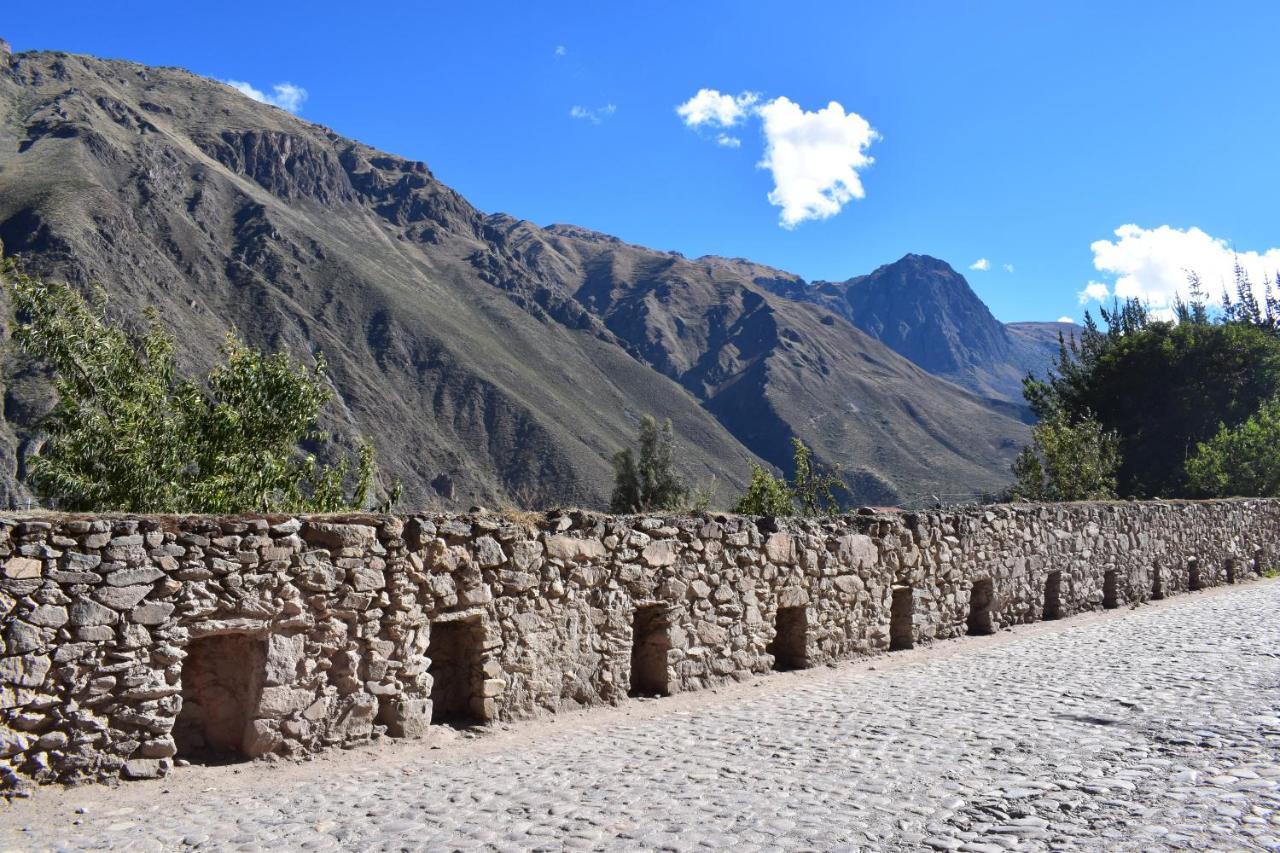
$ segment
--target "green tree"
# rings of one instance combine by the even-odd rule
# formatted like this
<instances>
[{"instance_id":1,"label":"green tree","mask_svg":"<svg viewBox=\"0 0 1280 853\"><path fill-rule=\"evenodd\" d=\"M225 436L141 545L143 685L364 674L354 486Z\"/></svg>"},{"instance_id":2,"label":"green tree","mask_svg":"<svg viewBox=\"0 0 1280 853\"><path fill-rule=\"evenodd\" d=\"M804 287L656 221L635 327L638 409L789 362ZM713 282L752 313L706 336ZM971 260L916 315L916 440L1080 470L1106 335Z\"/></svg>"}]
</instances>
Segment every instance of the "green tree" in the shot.
<instances>
[{"instance_id":1,"label":"green tree","mask_svg":"<svg viewBox=\"0 0 1280 853\"><path fill-rule=\"evenodd\" d=\"M640 422L638 430L638 458L629 447L617 452L614 457L615 482L610 504L610 511L620 513L630 513L680 509L689 491L676 471L676 447L673 428L669 418L660 424L652 415L645 415Z\"/></svg>"},{"instance_id":2,"label":"green tree","mask_svg":"<svg viewBox=\"0 0 1280 853\"><path fill-rule=\"evenodd\" d=\"M0 274L15 310L14 338L26 353L50 366L58 401L43 427L49 436L30 463L30 479L37 492L63 509L87 511L232 513L262 511L328 511L364 507L374 474L373 448L361 441L354 466L348 458L328 467L298 450L301 441L323 441L315 426L320 409L332 398L322 357L311 370L282 353L266 356L228 335L223 346L224 359L199 383L177 376L174 337L165 330L156 311L147 311L145 329L135 334L108 319L101 296L91 305L66 285L48 283L24 273L13 258L0 261Z\"/></svg>"},{"instance_id":3,"label":"green tree","mask_svg":"<svg viewBox=\"0 0 1280 853\"><path fill-rule=\"evenodd\" d=\"M1116 472L1119 464L1118 437L1113 433L1106 432L1097 420L1088 416L1075 423L1071 422L1066 412L1055 408L1032 429L1033 444L1022 449L1012 466L1016 480L1011 489L1011 497L1037 501L1069 501L1114 499L1116 495Z\"/></svg>"},{"instance_id":4,"label":"green tree","mask_svg":"<svg viewBox=\"0 0 1280 853\"><path fill-rule=\"evenodd\" d=\"M747 489L735 507L735 512L746 515L756 515L780 517L792 516L795 512L789 487L785 480L775 476L759 465L754 465L750 482Z\"/></svg>"},{"instance_id":5,"label":"green tree","mask_svg":"<svg viewBox=\"0 0 1280 853\"><path fill-rule=\"evenodd\" d=\"M1274 397L1264 403L1255 414L1233 429L1221 424L1216 435L1208 441L1198 444L1195 455L1186 462L1189 485L1201 497L1245 496L1268 497L1280 496L1280 397Z\"/></svg>"},{"instance_id":6,"label":"green tree","mask_svg":"<svg viewBox=\"0 0 1280 853\"><path fill-rule=\"evenodd\" d=\"M1139 497L1174 497L1192 494L1185 463L1199 445L1215 435L1221 423L1233 428L1244 422L1267 399L1280 392L1280 336L1269 326L1268 314L1245 300L1233 314L1240 320L1211 317L1198 296L1191 303L1174 306L1179 323L1152 321L1143 306L1133 300L1102 313L1106 331L1099 329L1088 315L1079 340L1063 343L1056 367L1045 380L1028 377L1023 391L1035 414L1043 420L1056 408L1063 411L1072 425L1094 417L1105 432L1117 434L1121 459L1117 474L1117 489L1120 495Z\"/></svg>"},{"instance_id":7,"label":"green tree","mask_svg":"<svg viewBox=\"0 0 1280 853\"><path fill-rule=\"evenodd\" d=\"M634 453L631 448L625 448L618 451L613 457L614 475L614 486L610 503L610 512L627 513L637 512L642 502L639 470Z\"/></svg>"},{"instance_id":8,"label":"green tree","mask_svg":"<svg viewBox=\"0 0 1280 853\"><path fill-rule=\"evenodd\" d=\"M792 502L800 515L808 517L823 515L834 515L840 508L837 491L848 491L837 475L838 470L829 470L814 460L812 451L798 438L793 438L793 474L789 489Z\"/></svg>"}]
</instances>

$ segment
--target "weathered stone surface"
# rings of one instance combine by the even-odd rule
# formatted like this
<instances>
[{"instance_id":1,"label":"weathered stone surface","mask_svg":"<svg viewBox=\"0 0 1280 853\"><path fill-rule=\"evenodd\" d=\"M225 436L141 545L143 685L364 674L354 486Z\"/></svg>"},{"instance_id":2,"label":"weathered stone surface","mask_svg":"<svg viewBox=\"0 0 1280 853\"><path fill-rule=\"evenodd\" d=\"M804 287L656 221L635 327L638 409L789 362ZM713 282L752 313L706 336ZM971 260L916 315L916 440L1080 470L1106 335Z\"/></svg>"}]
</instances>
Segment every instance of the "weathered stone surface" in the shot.
<instances>
[{"instance_id":1,"label":"weathered stone surface","mask_svg":"<svg viewBox=\"0 0 1280 853\"><path fill-rule=\"evenodd\" d=\"M792 565L795 561L795 545L792 536L784 531L770 534L765 543L765 555L770 562L780 565Z\"/></svg>"},{"instance_id":2,"label":"weathered stone surface","mask_svg":"<svg viewBox=\"0 0 1280 853\"><path fill-rule=\"evenodd\" d=\"M140 585L120 587L105 586L100 588L93 593L93 597L100 603L109 607L120 610L132 608L136 605L152 590L151 585Z\"/></svg>"},{"instance_id":3,"label":"weathered stone surface","mask_svg":"<svg viewBox=\"0 0 1280 853\"><path fill-rule=\"evenodd\" d=\"M32 610L27 618L33 625L57 628L67 623L70 618L66 607L51 605L42 605Z\"/></svg>"},{"instance_id":4,"label":"weathered stone surface","mask_svg":"<svg viewBox=\"0 0 1280 853\"><path fill-rule=\"evenodd\" d=\"M487 514L382 519L368 516L307 519L61 519L33 526L7 563L22 578L0 570L0 710L21 735L0 743L1 780L27 774L48 782L160 774L184 746L179 710L235 702L245 754L297 756L378 736L416 737L430 725L433 690L457 713L481 721L518 719L561 708L625 702L633 678L631 642L663 649L666 692L703 689L768 671L791 647L793 665L811 666L888 649L891 644L963 636L973 624L1004 627L1041 618L1050 602L1058 617L1253 577L1279 552L1280 501L1243 500L1043 506L1018 505L910 515L865 513L815 520L603 516L583 512L557 513L539 524L514 524ZM910 595L909 618L895 612L895 601ZM973 594L980 580L991 583L990 595Z\"/></svg>"},{"instance_id":5,"label":"weathered stone surface","mask_svg":"<svg viewBox=\"0 0 1280 853\"><path fill-rule=\"evenodd\" d=\"M2 571L4 577L15 579L39 578L43 570L43 561L25 557L13 557L4 563Z\"/></svg>"},{"instance_id":6,"label":"weathered stone surface","mask_svg":"<svg viewBox=\"0 0 1280 853\"><path fill-rule=\"evenodd\" d=\"M172 602L153 601L134 608L129 617L132 622L142 625L162 625L168 620L174 611L176 606Z\"/></svg>"},{"instance_id":7,"label":"weathered stone surface","mask_svg":"<svg viewBox=\"0 0 1280 853\"><path fill-rule=\"evenodd\" d=\"M75 601L70 607L70 623L74 626L95 626L114 625L120 618L117 612L92 600L82 598Z\"/></svg>"},{"instance_id":8,"label":"weathered stone surface","mask_svg":"<svg viewBox=\"0 0 1280 853\"><path fill-rule=\"evenodd\" d=\"M676 562L677 554L675 542L669 540L658 540L645 547L641 556L646 564L653 567L668 566L672 565Z\"/></svg>"}]
</instances>

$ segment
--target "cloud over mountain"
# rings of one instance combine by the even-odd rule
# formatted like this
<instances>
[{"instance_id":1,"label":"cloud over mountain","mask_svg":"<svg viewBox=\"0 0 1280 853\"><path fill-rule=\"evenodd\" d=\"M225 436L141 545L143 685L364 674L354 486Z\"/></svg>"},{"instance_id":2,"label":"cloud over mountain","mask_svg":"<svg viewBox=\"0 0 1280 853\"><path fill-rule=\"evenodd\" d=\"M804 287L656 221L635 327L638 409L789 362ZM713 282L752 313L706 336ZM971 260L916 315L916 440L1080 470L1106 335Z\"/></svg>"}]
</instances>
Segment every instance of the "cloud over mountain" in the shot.
<instances>
[{"instance_id":1,"label":"cloud over mountain","mask_svg":"<svg viewBox=\"0 0 1280 853\"><path fill-rule=\"evenodd\" d=\"M744 92L735 96L704 87L675 110L687 126L696 129L721 129L734 127L753 117L760 118L765 150L758 166L770 171L775 186L768 196L769 203L781 208L780 224L788 230L805 221L825 219L835 215L850 201L865 195L859 172L875 162L865 151L880 137L867 120L834 101L817 111L807 111L785 96L763 101L754 92ZM736 148L742 143L738 137L720 132L715 140L722 146Z\"/></svg>"},{"instance_id":2,"label":"cloud over mountain","mask_svg":"<svg viewBox=\"0 0 1280 853\"><path fill-rule=\"evenodd\" d=\"M227 84L256 101L278 107L290 113L297 114L308 97L308 93L306 89L289 82L278 83L273 85L271 93L266 93L243 81L227 80Z\"/></svg>"}]
</instances>

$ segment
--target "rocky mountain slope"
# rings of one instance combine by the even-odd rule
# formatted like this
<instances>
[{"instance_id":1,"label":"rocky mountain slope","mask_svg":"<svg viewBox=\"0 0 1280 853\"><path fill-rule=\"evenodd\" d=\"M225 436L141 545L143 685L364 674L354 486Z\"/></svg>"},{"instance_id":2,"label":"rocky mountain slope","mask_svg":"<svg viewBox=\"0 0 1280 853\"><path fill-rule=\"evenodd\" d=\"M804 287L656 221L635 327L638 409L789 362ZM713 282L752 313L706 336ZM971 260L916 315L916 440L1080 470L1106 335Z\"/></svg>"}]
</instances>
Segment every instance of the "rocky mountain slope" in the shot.
<instances>
[{"instance_id":1,"label":"rocky mountain slope","mask_svg":"<svg viewBox=\"0 0 1280 853\"><path fill-rule=\"evenodd\" d=\"M1071 324L1059 323L1001 324L973 291L964 277L945 262L925 255L910 254L871 273L841 282L816 282L810 285L778 282L774 288L788 297L813 301L841 315L863 331L935 375L943 377L981 395L1022 405L1021 379L1029 372L1042 375L1058 352L1058 330L1070 334Z\"/></svg>"},{"instance_id":2,"label":"rocky mountain slope","mask_svg":"<svg viewBox=\"0 0 1280 853\"><path fill-rule=\"evenodd\" d=\"M386 474L404 480L406 505L604 503L611 481L609 460L646 411L671 418L684 449L683 473L694 483L716 482L723 504L745 484L752 461L786 464L791 436L803 438L828 462L842 464L856 501L889 502L923 493L997 488L1007 480L1007 464L1027 433L1014 407L982 399L927 372L855 326L837 303L786 298L778 292L796 277L748 262L708 257L690 260L571 226L540 227L507 216L482 214L418 163L385 154L185 71L55 53L19 53L0 63L0 241L41 274L107 290L112 312L128 318L155 304L178 336L188 369L209 363L229 327L257 346L326 354L338 396L327 423L341 447L359 431L373 439ZM38 369L11 355L6 362L0 499L21 499L19 462L49 395Z\"/></svg>"}]
</instances>

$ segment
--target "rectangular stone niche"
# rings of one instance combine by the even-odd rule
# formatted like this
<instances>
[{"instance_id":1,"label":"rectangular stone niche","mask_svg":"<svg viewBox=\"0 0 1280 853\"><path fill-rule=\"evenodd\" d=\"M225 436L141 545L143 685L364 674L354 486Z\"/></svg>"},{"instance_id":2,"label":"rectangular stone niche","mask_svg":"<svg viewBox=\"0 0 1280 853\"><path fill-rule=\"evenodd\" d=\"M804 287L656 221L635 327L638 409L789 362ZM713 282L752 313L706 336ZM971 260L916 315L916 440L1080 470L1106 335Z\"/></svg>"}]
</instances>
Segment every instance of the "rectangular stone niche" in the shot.
<instances>
[{"instance_id":1,"label":"rectangular stone niche","mask_svg":"<svg viewBox=\"0 0 1280 853\"><path fill-rule=\"evenodd\" d=\"M1201 579L1198 559L1193 558L1188 561L1188 590L1195 591L1201 589Z\"/></svg>"},{"instance_id":2,"label":"rectangular stone niche","mask_svg":"<svg viewBox=\"0 0 1280 853\"><path fill-rule=\"evenodd\" d=\"M967 632L971 635L988 635L994 632L991 615L991 607L994 594L993 582L989 577L975 581L971 591L969 611L967 621Z\"/></svg>"},{"instance_id":3,"label":"rectangular stone niche","mask_svg":"<svg viewBox=\"0 0 1280 853\"><path fill-rule=\"evenodd\" d=\"M914 610L913 601L913 590L909 587L893 588L890 625L890 650L902 650L914 648L913 614Z\"/></svg>"},{"instance_id":4,"label":"rectangular stone niche","mask_svg":"<svg viewBox=\"0 0 1280 853\"><path fill-rule=\"evenodd\" d=\"M246 748L251 742L250 724L255 718L260 699L265 667L265 646L260 638L243 635L220 635L193 640L187 647L181 675L182 705L174 726L174 736L178 757L195 763L220 764L256 757L252 749Z\"/></svg>"},{"instance_id":5,"label":"rectangular stone niche","mask_svg":"<svg viewBox=\"0 0 1280 853\"><path fill-rule=\"evenodd\" d=\"M1108 570L1104 573L1103 590L1103 607L1107 609L1114 609L1119 606L1118 583L1118 570Z\"/></svg>"},{"instance_id":6,"label":"rectangular stone niche","mask_svg":"<svg viewBox=\"0 0 1280 853\"><path fill-rule=\"evenodd\" d=\"M773 669L781 671L786 671L806 668L809 664L808 657L808 639L807 608L803 606L778 608L776 616L775 636L767 650L774 658Z\"/></svg>"},{"instance_id":7,"label":"rectangular stone niche","mask_svg":"<svg viewBox=\"0 0 1280 853\"><path fill-rule=\"evenodd\" d=\"M670 694L669 673L669 663L671 618L669 608L663 604L637 607L633 619L633 636L631 662L631 678L629 694L633 696L664 696Z\"/></svg>"},{"instance_id":8,"label":"rectangular stone niche","mask_svg":"<svg viewBox=\"0 0 1280 853\"><path fill-rule=\"evenodd\" d=\"M1061 605L1061 571L1053 571L1048 574L1045 580L1042 615L1043 620L1055 620L1061 618L1062 614Z\"/></svg>"},{"instance_id":9,"label":"rectangular stone niche","mask_svg":"<svg viewBox=\"0 0 1280 853\"><path fill-rule=\"evenodd\" d=\"M430 660L428 671L432 678L431 700L432 704L431 723L460 727L482 725L487 722L483 691L485 678L483 668L484 626L479 616L463 619L441 620L431 623L427 654Z\"/></svg>"}]
</instances>

